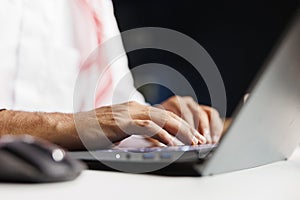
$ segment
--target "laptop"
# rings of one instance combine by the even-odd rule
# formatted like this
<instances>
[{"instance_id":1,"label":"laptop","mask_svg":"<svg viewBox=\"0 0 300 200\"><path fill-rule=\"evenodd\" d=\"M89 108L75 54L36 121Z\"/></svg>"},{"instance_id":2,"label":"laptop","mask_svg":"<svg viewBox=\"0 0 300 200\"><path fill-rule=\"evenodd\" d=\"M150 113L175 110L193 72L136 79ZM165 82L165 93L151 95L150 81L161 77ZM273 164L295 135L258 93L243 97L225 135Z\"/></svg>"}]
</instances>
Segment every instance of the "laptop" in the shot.
<instances>
[{"instance_id":1,"label":"laptop","mask_svg":"<svg viewBox=\"0 0 300 200\"><path fill-rule=\"evenodd\" d=\"M233 117L233 121L220 141L217 145L213 145L158 147L139 148L133 147L121 147L91 151L78 151L68 153L74 158L82 160L87 163L91 169L110 170L114 170L132 173L153 173L177 175L199 175L204 176L217 174L255 167L278 161L288 159L299 143L300 139L300 11L297 15L277 47L274 50L250 88L250 96L246 103L238 106Z\"/></svg>"}]
</instances>

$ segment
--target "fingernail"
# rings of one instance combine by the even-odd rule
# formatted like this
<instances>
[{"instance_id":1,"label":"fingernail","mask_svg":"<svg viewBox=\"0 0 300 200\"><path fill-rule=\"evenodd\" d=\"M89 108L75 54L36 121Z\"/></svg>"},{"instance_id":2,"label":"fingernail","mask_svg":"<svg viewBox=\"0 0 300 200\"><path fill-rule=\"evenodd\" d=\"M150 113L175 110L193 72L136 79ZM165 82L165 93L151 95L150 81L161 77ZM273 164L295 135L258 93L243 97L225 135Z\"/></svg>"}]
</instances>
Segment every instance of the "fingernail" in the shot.
<instances>
[{"instance_id":1,"label":"fingernail","mask_svg":"<svg viewBox=\"0 0 300 200\"><path fill-rule=\"evenodd\" d=\"M212 141L211 134L209 129L204 129L204 135L207 140L208 143L211 143Z\"/></svg>"},{"instance_id":2,"label":"fingernail","mask_svg":"<svg viewBox=\"0 0 300 200\"><path fill-rule=\"evenodd\" d=\"M198 136L198 140L200 143L201 144L205 144L206 142L206 138L197 131L195 131L195 135Z\"/></svg>"},{"instance_id":3,"label":"fingernail","mask_svg":"<svg viewBox=\"0 0 300 200\"><path fill-rule=\"evenodd\" d=\"M199 143L203 144L206 144L207 141L205 137L201 135L201 142Z\"/></svg>"},{"instance_id":4,"label":"fingernail","mask_svg":"<svg viewBox=\"0 0 300 200\"><path fill-rule=\"evenodd\" d=\"M199 141L195 135L192 140L193 144L193 145L197 145L199 142Z\"/></svg>"}]
</instances>

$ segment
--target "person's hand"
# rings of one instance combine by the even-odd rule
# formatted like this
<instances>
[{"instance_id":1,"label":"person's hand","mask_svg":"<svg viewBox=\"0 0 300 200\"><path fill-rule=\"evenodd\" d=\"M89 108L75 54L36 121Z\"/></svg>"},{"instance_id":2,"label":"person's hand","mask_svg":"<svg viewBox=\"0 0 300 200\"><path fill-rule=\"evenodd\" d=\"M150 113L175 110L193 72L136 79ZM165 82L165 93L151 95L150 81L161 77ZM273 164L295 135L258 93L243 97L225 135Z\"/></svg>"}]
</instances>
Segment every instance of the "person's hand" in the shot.
<instances>
[{"instance_id":1,"label":"person's hand","mask_svg":"<svg viewBox=\"0 0 300 200\"><path fill-rule=\"evenodd\" d=\"M177 139L183 143L189 145L205 144L206 140L195 128L191 126L185 121L172 112L149 106L144 105L134 102L129 102L127 103L114 105L110 106L102 107L92 111L79 113L74 116L77 131L84 143L88 145L88 148L97 148L106 147L113 143L118 142L132 135L143 135L157 140L166 145L178 145Z\"/></svg>"},{"instance_id":2,"label":"person's hand","mask_svg":"<svg viewBox=\"0 0 300 200\"><path fill-rule=\"evenodd\" d=\"M189 124L200 132L206 139L208 143L217 143L219 140L222 133L223 127L223 122L217 110L211 107L200 105L191 97L187 97L173 96L160 104L160 105L156 106L165 110L170 111L174 113L183 119Z\"/></svg>"}]
</instances>

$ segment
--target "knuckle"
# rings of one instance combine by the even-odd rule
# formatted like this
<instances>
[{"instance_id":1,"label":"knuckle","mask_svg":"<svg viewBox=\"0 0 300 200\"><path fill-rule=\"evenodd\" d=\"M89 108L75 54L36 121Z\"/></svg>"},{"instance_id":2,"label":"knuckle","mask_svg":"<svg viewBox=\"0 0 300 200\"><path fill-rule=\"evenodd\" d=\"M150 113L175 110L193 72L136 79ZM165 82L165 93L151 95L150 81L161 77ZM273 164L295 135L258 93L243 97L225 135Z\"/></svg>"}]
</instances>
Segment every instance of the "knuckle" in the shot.
<instances>
[{"instance_id":1,"label":"knuckle","mask_svg":"<svg viewBox=\"0 0 300 200\"><path fill-rule=\"evenodd\" d=\"M202 112L200 111L203 111L201 107L198 106L193 109L193 110L197 116L201 115Z\"/></svg>"},{"instance_id":2,"label":"knuckle","mask_svg":"<svg viewBox=\"0 0 300 200\"><path fill-rule=\"evenodd\" d=\"M194 99L190 96L185 96L184 99L191 102L194 102Z\"/></svg>"},{"instance_id":3,"label":"knuckle","mask_svg":"<svg viewBox=\"0 0 300 200\"><path fill-rule=\"evenodd\" d=\"M181 103L182 97L181 96L177 96L175 95L171 97L170 100L175 104L179 103L180 101Z\"/></svg>"},{"instance_id":4,"label":"knuckle","mask_svg":"<svg viewBox=\"0 0 300 200\"><path fill-rule=\"evenodd\" d=\"M162 118L167 118L169 116L169 112L171 111L163 110L158 110L158 112Z\"/></svg>"},{"instance_id":5,"label":"knuckle","mask_svg":"<svg viewBox=\"0 0 300 200\"><path fill-rule=\"evenodd\" d=\"M164 134L161 132L156 132L155 135L157 138L164 138Z\"/></svg>"},{"instance_id":6,"label":"knuckle","mask_svg":"<svg viewBox=\"0 0 300 200\"><path fill-rule=\"evenodd\" d=\"M156 109L151 106L144 106L144 111L147 113L155 112Z\"/></svg>"},{"instance_id":7,"label":"knuckle","mask_svg":"<svg viewBox=\"0 0 300 200\"><path fill-rule=\"evenodd\" d=\"M138 120L134 123L136 123L136 125L144 128L149 127L151 126L153 122L150 120Z\"/></svg>"},{"instance_id":8,"label":"knuckle","mask_svg":"<svg viewBox=\"0 0 300 200\"><path fill-rule=\"evenodd\" d=\"M178 116L174 113L170 111L166 111L166 113L168 117L177 118Z\"/></svg>"},{"instance_id":9,"label":"knuckle","mask_svg":"<svg viewBox=\"0 0 300 200\"><path fill-rule=\"evenodd\" d=\"M202 117L209 115L200 107L199 108L195 110L198 110L196 111L199 116Z\"/></svg>"},{"instance_id":10,"label":"knuckle","mask_svg":"<svg viewBox=\"0 0 300 200\"><path fill-rule=\"evenodd\" d=\"M139 104L135 101L130 101L126 103L130 106L138 105Z\"/></svg>"},{"instance_id":11,"label":"knuckle","mask_svg":"<svg viewBox=\"0 0 300 200\"><path fill-rule=\"evenodd\" d=\"M175 95L169 98L171 99L172 100L180 98L180 96Z\"/></svg>"},{"instance_id":12,"label":"knuckle","mask_svg":"<svg viewBox=\"0 0 300 200\"><path fill-rule=\"evenodd\" d=\"M219 114L218 110L212 107L211 108L211 115L215 116L215 117L219 116Z\"/></svg>"}]
</instances>

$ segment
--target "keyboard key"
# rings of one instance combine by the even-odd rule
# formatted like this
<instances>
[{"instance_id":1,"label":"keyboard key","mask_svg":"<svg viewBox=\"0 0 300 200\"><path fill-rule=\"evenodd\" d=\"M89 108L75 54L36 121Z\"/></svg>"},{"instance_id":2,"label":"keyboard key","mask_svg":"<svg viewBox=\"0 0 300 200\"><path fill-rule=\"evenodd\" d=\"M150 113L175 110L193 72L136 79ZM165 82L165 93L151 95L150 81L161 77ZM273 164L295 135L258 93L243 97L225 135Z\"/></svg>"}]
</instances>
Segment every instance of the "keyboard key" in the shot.
<instances>
[{"instance_id":1,"label":"keyboard key","mask_svg":"<svg viewBox=\"0 0 300 200\"><path fill-rule=\"evenodd\" d=\"M160 158L163 159L171 159L172 157L171 153L162 152L160 155Z\"/></svg>"},{"instance_id":2,"label":"keyboard key","mask_svg":"<svg viewBox=\"0 0 300 200\"><path fill-rule=\"evenodd\" d=\"M143 159L154 159L155 158L155 154L153 153L144 153L143 155Z\"/></svg>"}]
</instances>

